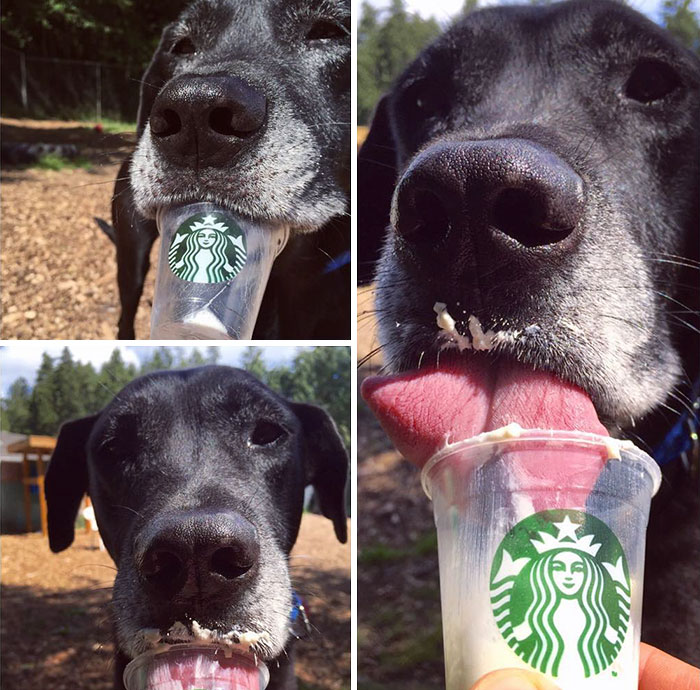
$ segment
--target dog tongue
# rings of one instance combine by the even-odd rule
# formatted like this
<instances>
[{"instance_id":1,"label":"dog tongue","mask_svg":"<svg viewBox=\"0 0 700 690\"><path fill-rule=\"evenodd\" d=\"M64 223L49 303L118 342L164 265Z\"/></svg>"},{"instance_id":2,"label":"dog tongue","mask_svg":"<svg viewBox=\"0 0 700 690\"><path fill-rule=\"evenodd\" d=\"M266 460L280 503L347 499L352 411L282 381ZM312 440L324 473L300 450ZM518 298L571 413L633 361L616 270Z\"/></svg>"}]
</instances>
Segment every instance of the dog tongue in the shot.
<instances>
[{"instance_id":1,"label":"dog tongue","mask_svg":"<svg viewBox=\"0 0 700 690\"><path fill-rule=\"evenodd\" d=\"M260 673L254 666L237 664L235 658L227 659L223 652L215 658L194 651L190 654L172 658L165 654L160 656L156 655L148 673L148 678L144 690L222 690L260 690Z\"/></svg>"},{"instance_id":2,"label":"dog tongue","mask_svg":"<svg viewBox=\"0 0 700 690\"><path fill-rule=\"evenodd\" d=\"M485 431L490 431L514 422L525 428L571 430L608 435L598 418L590 398L580 389L545 372L535 371L514 361L492 364L476 355L463 363L445 368L420 370L393 377L375 377L366 379L362 386L362 395L401 454L420 467L437 451L449 443L467 439ZM542 457L543 463L548 465L552 458L547 454ZM601 468L599 463L591 469L596 475ZM552 472L552 468L542 466L540 470Z\"/></svg>"}]
</instances>

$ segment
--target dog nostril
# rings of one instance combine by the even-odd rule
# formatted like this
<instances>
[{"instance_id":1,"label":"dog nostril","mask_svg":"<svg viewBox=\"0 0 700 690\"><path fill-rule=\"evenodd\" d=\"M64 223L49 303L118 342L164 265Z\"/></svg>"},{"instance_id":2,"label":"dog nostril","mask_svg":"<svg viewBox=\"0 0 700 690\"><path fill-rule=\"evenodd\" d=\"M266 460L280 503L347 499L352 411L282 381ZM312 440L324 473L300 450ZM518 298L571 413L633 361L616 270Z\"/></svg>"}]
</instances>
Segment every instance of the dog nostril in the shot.
<instances>
[{"instance_id":1,"label":"dog nostril","mask_svg":"<svg viewBox=\"0 0 700 690\"><path fill-rule=\"evenodd\" d=\"M150 127L153 134L158 137L167 137L178 133L182 128L181 120L178 114L172 109L166 109L152 116L150 120Z\"/></svg>"},{"instance_id":2,"label":"dog nostril","mask_svg":"<svg viewBox=\"0 0 700 690\"><path fill-rule=\"evenodd\" d=\"M492 218L493 224L498 230L511 237L526 247L533 247L553 244L563 239L570 234L574 227L555 227L547 220L547 201L529 190L520 188L507 188L498 194L493 204L492 211Z\"/></svg>"},{"instance_id":3,"label":"dog nostril","mask_svg":"<svg viewBox=\"0 0 700 690\"><path fill-rule=\"evenodd\" d=\"M254 562L253 558L247 557L234 548L227 547L218 549L212 554L210 561L210 572L223 577L228 580L232 580L242 576L252 568Z\"/></svg>"},{"instance_id":4,"label":"dog nostril","mask_svg":"<svg viewBox=\"0 0 700 690\"><path fill-rule=\"evenodd\" d=\"M399 212L398 224L401 234L415 244L428 243L433 243L445 236L450 228L450 219L447 211L441 199L433 191L425 189L416 189L409 201Z\"/></svg>"},{"instance_id":5,"label":"dog nostril","mask_svg":"<svg viewBox=\"0 0 700 690\"><path fill-rule=\"evenodd\" d=\"M240 138L244 138L249 136L259 129L261 123L259 119L244 112L236 113L233 109L225 107L215 107L209 115L209 125L212 130L220 134L227 136L234 136Z\"/></svg>"},{"instance_id":6,"label":"dog nostril","mask_svg":"<svg viewBox=\"0 0 700 690\"><path fill-rule=\"evenodd\" d=\"M143 576L149 584L157 588L170 589L181 579L185 570L185 565L175 553L167 550L160 549L147 554L141 569Z\"/></svg>"}]
</instances>

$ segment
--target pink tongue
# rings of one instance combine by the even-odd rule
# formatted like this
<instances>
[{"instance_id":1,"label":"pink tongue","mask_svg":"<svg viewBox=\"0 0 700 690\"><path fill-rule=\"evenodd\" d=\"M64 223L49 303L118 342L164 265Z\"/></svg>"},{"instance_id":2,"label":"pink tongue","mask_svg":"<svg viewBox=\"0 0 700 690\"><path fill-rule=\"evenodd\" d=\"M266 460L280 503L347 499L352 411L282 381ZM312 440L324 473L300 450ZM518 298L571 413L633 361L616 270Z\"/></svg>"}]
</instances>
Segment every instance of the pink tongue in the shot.
<instances>
[{"instance_id":1,"label":"pink tongue","mask_svg":"<svg viewBox=\"0 0 700 690\"><path fill-rule=\"evenodd\" d=\"M211 688L233 690L259 690L259 671L250 666L236 664L235 658L226 659L223 651L214 658L194 652L190 655L170 659L166 653L161 657L156 655L148 675L147 690L207 690Z\"/></svg>"},{"instance_id":2,"label":"pink tongue","mask_svg":"<svg viewBox=\"0 0 700 690\"><path fill-rule=\"evenodd\" d=\"M515 362L503 362L489 366L488 360L474 356L460 366L416 371L394 377L375 377L364 380L361 391L362 395L399 451L418 467L422 467L432 455L446 445L516 422L523 428L573 430L608 435L598 418L590 398L581 390L547 373L533 370ZM527 468L528 474L542 476L552 475L563 460L558 452L548 451L538 455L537 462ZM577 469L577 484L592 487L606 459L596 452L586 466Z\"/></svg>"}]
</instances>

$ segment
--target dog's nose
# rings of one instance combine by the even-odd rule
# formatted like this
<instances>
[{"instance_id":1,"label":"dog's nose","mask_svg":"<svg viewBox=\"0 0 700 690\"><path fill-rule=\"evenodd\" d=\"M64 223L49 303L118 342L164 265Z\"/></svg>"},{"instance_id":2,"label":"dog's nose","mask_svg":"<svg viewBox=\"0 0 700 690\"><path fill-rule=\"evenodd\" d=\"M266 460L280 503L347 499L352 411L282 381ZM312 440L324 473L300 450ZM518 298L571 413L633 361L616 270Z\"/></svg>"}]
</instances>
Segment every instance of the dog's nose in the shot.
<instances>
[{"instance_id":1,"label":"dog's nose","mask_svg":"<svg viewBox=\"0 0 700 690\"><path fill-rule=\"evenodd\" d=\"M226 164L264 124L268 100L262 93L239 78L224 74L204 75L187 75L179 76L168 83L157 96L150 115L150 130L156 147L169 159L176 163L189 164L194 162L205 167L215 167Z\"/></svg>"},{"instance_id":2,"label":"dog's nose","mask_svg":"<svg viewBox=\"0 0 700 690\"><path fill-rule=\"evenodd\" d=\"M419 155L400 180L395 200L394 224L399 233L411 243L436 243L451 231L490 232L494 238L506 236L517 242L517 246L533 247L557 243L571 234L582 217L584 206L583 180L572 168L555 154L536 144L522 139L495 139L482 141L442 142L432 146Z\"/></svg>"},{"instance_id":3,"label":"dog's nose","mask_svg":"<svg viewBox=\"0 0 700 690\"><path fill-rule=\"evenodd\" d=\"M237 513L205 514L191 513L161 517L149 526L137 541L136 561L139 572L150 594L158 598L171 599L175 597L222 595L236 588L245 575L251 571L259 560L260 547L256 529L247 519Z\"/></svg>"}]
</instances>

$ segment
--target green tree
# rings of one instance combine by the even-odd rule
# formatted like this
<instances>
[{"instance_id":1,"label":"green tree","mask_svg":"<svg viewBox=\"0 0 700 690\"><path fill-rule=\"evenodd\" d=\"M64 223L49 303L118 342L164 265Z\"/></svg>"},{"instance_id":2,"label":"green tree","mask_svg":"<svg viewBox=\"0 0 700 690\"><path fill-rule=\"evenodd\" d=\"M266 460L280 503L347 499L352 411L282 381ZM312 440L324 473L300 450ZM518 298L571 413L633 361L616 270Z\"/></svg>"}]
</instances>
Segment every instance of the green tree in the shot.
<instances>
[{"instance_id":1,"label":"green tree","mask_svg":"<svg viewBox=\"0 0 700 690\"><path fill-rule=\"evenodd\" d=\"M17 433L27 434L31 433L30 420L31 387L25 378L20 377L11 384L8 390L8 397L2 400L1 413L1 429L11 431Z\"/></svg>"},{"instance_id":2,"label":"green tree","mask_svg":"<svg viewBox=\"0 0 700 690\"><path fill-rule=\"evenodd\" d=\"M321 406L332 416L346 445L350 444L350 378L351 374L350 359L350 349L346 347L318 347L311 350L301 351L296 356L293 363L293 392L291 396L295 401L313 403Z\"/></svg>"},{"instance_id":3,"label":"green tree","mask_svg":"<svg viewBox=\"0 0 700 690\"><path fill-rule=\"evenodd\" d=\"M662 13L663 25L683 44L698 54L700 54L700 19L697 13L692 6L691 0L665 0L662 9Z\"/></svg>"},{"instance_id":4,"label":"green tree","mask_svg":"<svg viewBox=\"0 0 700 690\"><path fill-rule=\"evenodd\" d=\"M268 384L268 369L263 357L261 349L250 346L244 351L241 356L240 366L247 371L255 376L263 382Z\"/></svg>"},{"instance_id":5,"label":"green tree","mask_svg":"<svg viewBox=\"0 0 700 690\"><path fill-rule=\"evenodd\" d=\"M77 374L77 367L69 347L64 347L58 363L53 372L50 381L54 411L59 420L75 419L87 413L83 392L80 387L80 380Z\"/></svg>"},{"instance_id":6,"label":"green tree","mask_svg":"<svg viewBox=\"0 0 700 690\"><path fill-rule=\"evenodd\" d=\"M382 17L369 3L363 3L358 30L358 122L367 124L381 94L387 91L396 78L422 48L440 33L440 27L435 19L422 19L419 15L406 12L404 0L394 0Z\"/></svg>"},{"instance_id":7,"label":"green tree","mask_svg":"<svg viewBox=\"0 0 700 690\"><path fill-rule=\"evenodd\" d=\"M122 64L130 62L145 67L157 45L163 27L175 18L188 0L172 0L165 2L158 0L9 0L3 3L0 22L2 42L8 47L23 50L33 55L117 63Z\"/></svg>"},{"instance_id":8,"label":"green tree","mask_svg":"<svg viewBox=\"0 0 700 690\"><path fill-rule=\"evenodd\" d=\"M115 348L112 352L109 360L101 366L99 373L97 375L93 401L90 412L93 413L98 411L108 404L117 393L128 383L140 373L133 364L126 364L119 349Z\"/></svg>"},{"instance_id":9,"label":"green tree","mask_svg":"<svg viewBox=\"0 0 700 690\"><path fill-rule=\"evenodd\" d=\"M30 423L31 433L53 435L58 427L60 420L55 409L52 382L54 371L53 359L47 353L43 353L41 364L37 373L37 379L33 389L30 404Z\"/></svg>"},{"instance_id":10,"label":"green tree","mask_svg":"<svg viewBox=\"0 0 700 690\"><path fill-rule=\"evenodd\" d=\"M166 347L159 347L151 356L142 363L140 373L141 374L162 370L174 368L175 364L175 357L172 350Z\"/></svg>"}]
</instances>

